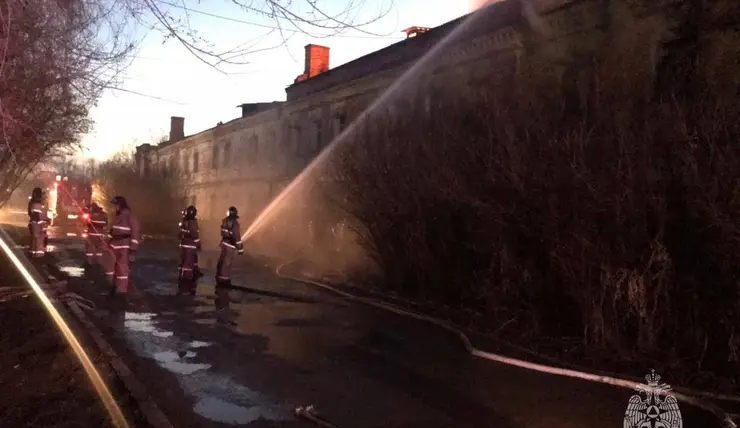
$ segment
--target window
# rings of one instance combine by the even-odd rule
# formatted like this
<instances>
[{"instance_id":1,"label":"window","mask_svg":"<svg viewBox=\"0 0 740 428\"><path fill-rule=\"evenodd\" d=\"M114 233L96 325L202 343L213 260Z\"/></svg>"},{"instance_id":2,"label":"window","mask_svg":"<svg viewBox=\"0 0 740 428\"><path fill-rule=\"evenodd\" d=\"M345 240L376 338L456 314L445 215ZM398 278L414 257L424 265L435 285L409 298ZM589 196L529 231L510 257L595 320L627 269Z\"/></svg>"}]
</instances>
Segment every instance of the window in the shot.
<instances>
[{"instance_id":1,"label":"window","mask_svg":"<svg viewBox=\"0 0 740 428\"><path fill-rule=\"evenodd\" d=\"M314 122L315 136L314 140L313 145L310 149L311 151L309 154L313 155L319 152L324 143L323 138L323 130L322 121L318 120Z\"/></svg>"},{"instance_id":2,"label":"window","mask_svg":"<svg viewBox=\"0 0 740 428\"><path fill-rule=\"evenodd\" d=\"M264 145L266 150L268 154L268 160L273 163L277 158L278 147L277 146L276 135L274 131L270 131L268 135L268 140Z\"/></svg>"},{"instance_id":3,"label":"window","mask_svg":"<svg viewBox=\"0 0 740 428\"><path fill-rule=\"evenodd\" d=\"M231 158L230 160L231 152L231 142L227 141L224 146L223 153L223 166L227 166L230 164Z\"/></svg>"},{"instance_id":4,"label":"window","mask_svg":"<svg viewBox=\"0 0 740 428\"><path fill-rule=\"evenodd\" d=\"M211 219L217 219L219 218L217 206L217 202L216 195L215 193L211 193L210 197L209 208L209 215Z\"/></svg>"},{"instance_id":5,"label":"window","mask_svg":"<svg viewBox=\"0 0 740 428\"><path fill-rule=\"evenodd\" d=\"M249 138L247 148L246 146L247 154L247 158L248 162L253 163L257 161L258 152L259 148L258 142L258 138L255 134Z\"/></svg>"},{"instance_id":6,"label":"window","mask_svg":"<svg viewBox=\"0 0 740 428\"><path fill-rule=\"evenodd\" d=\"M199 169L199 152L196 150L193 154L193 162L192 171L195 173L197 173Z\"/></svg>"},{"instance_id":7,"label":"window","mask_svg":"<svg viewBox=\"0 0 740 428\"><path fill-rule=\"evenodd\" d=\"M298 155L302 155L304 150L303 149L303 145L301 144L302 136L302 131L300 126L294 126L293 129L293 147L295 147L295 149Z\"/></svg>"},{"instance_id":8,"label":"window","mask_svg":"<svg viewBox=\"0 0 740 428\"><path fill-rule=\"evenodd\" d=\"M179 157L180 157L181 167L183 173L186 174L188 173L188 157L187 153L181 153Z\"/></svg>"},{"instance_id":9,"label":"window","mask_svg":"<svg viewBox=\"0 0 740 428\"><path fill-rule=\"evenodd\" d=\"M197 196L194 194L191 199L191 205L198 207L197 206Z\"/></svg>"},{"instance_id":10,"label":"window","mask_svg":"<svg viewBox=\"0 0 740 428\"><path fill-rule=\"evenodd\" d=\"M346 115L347 114L343 113L342 114L335 116L333 120L332 127L333 136L335 137L339 135L346 127Z\"/></svg>"},{"instance_id":11,"label":"window","mask_svg":"<svg viewBox=\"0 0 740 428\"><path fill-rule=\"evenodd\" d=\"M216 170L219 166L219 152L218 147L215 142L212 151L212 163L211 167Z\"/></svg>"}]
</instances>

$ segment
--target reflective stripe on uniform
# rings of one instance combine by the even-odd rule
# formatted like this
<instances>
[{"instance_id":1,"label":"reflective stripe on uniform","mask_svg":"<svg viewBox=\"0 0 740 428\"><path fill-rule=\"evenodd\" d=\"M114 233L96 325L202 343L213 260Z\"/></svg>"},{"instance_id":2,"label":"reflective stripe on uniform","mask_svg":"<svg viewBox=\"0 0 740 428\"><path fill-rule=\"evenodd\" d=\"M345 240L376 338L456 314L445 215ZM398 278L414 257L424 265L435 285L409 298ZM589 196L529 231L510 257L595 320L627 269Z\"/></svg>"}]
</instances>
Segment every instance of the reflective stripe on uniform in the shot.
<instances>
[{"instance_id":1,"label":"reflective stripe on uniform","mask_svg":"<svg viewBox=\"0 0 740 428\"><path fill-rule=\"evenodd\" d=\"M131 228L130 227L115 225L113 225L112 228L114 229L118 229L123 230L130 231Z\"/></svg>"},{"instance_id":2,"label":"reflective stripe on uniform","mask_svg":"<svg viewBox=\"0 0 740 428\"><path fill-rule=\"evenodd\" d=\"M125 246L121 246L111 245L110 244L111 248L116 249L128 249L131 247L127 245Z\"/></svg>"},{"instance_id":3,"label":"reflective stripe on uniform","mask_svg":"<svg viewBox=\"0 0 740 428\"><path fill-rule=\"evenodd\" d=\"M224 241L221 241L221 244L225 245L231 248L236 248L235 246L228 243Z\"/></svg>"},{"instance_id":4,"label":"reflective stripe on uniform","mask_svg":"<svg viewBox=\"0 0 740 428\"><path fill-rule=\"evenodd\" d=\"M193 249L197 249L197 246L190 245L186 245L180 244L180 247L183 248Z\"/></svg>"}]
</instances>

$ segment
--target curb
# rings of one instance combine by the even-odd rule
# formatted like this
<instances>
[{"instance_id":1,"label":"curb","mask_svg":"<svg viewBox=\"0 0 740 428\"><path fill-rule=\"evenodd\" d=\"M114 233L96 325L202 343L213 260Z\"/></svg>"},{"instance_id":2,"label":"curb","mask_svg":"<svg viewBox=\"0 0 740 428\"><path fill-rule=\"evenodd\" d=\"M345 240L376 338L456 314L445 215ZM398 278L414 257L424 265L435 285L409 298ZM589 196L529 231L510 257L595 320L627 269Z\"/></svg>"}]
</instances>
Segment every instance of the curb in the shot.
<instances>
[{"instance_id":1,"label":"curb","mask_svg":"<svg viewBox=\"0 0 740 428\"><path fill-rule=\"evenodd\" d=\"M74 301L68 301L64 303L86 329L101 352L108 358L108 362L115 372L116 376L121 380L149 426L153 428L175 428L153 400L147 391L145 386L137 379L133 373L123 361L115 352L112 347L104 338L103 334Z\"/></svg>"}]
</instances>

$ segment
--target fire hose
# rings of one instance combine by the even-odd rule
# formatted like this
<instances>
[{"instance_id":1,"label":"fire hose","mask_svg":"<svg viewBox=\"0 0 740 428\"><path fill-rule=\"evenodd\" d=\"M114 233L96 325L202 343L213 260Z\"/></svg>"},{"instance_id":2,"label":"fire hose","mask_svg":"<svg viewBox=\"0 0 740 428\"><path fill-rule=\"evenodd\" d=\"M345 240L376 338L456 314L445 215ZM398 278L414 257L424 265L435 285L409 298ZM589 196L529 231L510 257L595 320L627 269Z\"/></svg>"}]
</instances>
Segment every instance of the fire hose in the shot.
<instances>
[{"instance_id":1,"label":"fire hose","mask_svg":"<svg viewBox=\"0 0 740 428\"><path fill-rule=\"evenodd\" d=\"M279 265L274 272L279 277L312 285L331 292L347 299L399 315L426 322L437 326L453 334L459 338L468 354L474 357L547 374L572 378L629 389L638 389L645 390L645 386L635 381L576 370L555 367L521 360L481 350L473 346L469 338L463 331L444 321L433 317L403 309L384 302L355 295L313 279L285 274L280 271L286 266L296 261L292 260ZM710 412L722 421L724 428L738 428L734 420L738 415L728 413L716 405L696 396L727 401L740 402L740 397L692 390L687 388L673 388L672 395L678 400Z\"/></svg>"}]
</instances>

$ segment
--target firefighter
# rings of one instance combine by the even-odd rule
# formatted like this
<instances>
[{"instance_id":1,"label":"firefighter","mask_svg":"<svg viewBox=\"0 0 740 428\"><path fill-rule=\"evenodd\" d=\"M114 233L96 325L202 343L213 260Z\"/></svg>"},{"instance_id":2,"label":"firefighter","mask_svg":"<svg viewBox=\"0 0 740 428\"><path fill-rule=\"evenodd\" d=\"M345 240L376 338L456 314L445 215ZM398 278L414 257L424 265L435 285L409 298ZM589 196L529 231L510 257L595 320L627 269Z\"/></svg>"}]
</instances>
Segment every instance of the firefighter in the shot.
<instances>
[{"instance_id":1,"label":"firefighter","mask_svg":"<svg viewBox=\"0 0 740 428\"><path fill-rule=\"evenodd\" d=\"M29 249L32 257L39 258L44 256L48 242L47 230L49 219L45 212L43 204L43 190L37 187L33 189L31 198L28 205L29 225L29 229L31 240Z\"/></svg>"},{"instance_id":2,"label":"firefighter","mask_svg":"<svg viewBox=\"0 0 740 428\"><path fill-rule=\"evenodd\" d=\"M236 208L232 206L228 208L227 216L222 220L221 231L220 256L217 264L216 283L216 287L231 287L231 268L236 251L240 255L244 253L243 246L241 239L240 226L238 220L239 216Z\"/></svg>"},{"instance_id":3,"label":"firefighter","mask_svg":"<svg viewBox=\"0 0 740 428\"><path fill-rule=\"evenodd\" d=\"M121 196L115 196L110 202L116 206L116 215L108 234L109 241L108 245L112 253L111 262L107 268L106 275L112 284L111 295L120 294L124 294L128 291L130 263L134 260L134 256L139 246L140 233L138 220L132 213L125 198Z\"/></svg>"},{"instance_id":4,"label":"firefighter","mask_svg":"<svg viewBox=\"0 0 740 428\"><path fill-rule=\"evenodd\" d=\"M180 226L179 238L180 242L180 263L178 269L178 294L196 294L197 282L201 275L198 265L198 253L201 249L198 223L196 218L197 210L192 204L185 209Z\"/></svg>"},{"instance_id":5,"label":"firefighter","mask_svg":"<svg viewBox=\"0 0 740 428\"><path fill-rule=\"evenodd\" d=\"M87 221L85 247L86 262L85 265L86 271L97 264L102 264L104 253L106 247L105 238L105 229L107 225L107 213L99 206L94 202L86 208Z\"/></svg>"}]
</instances>

